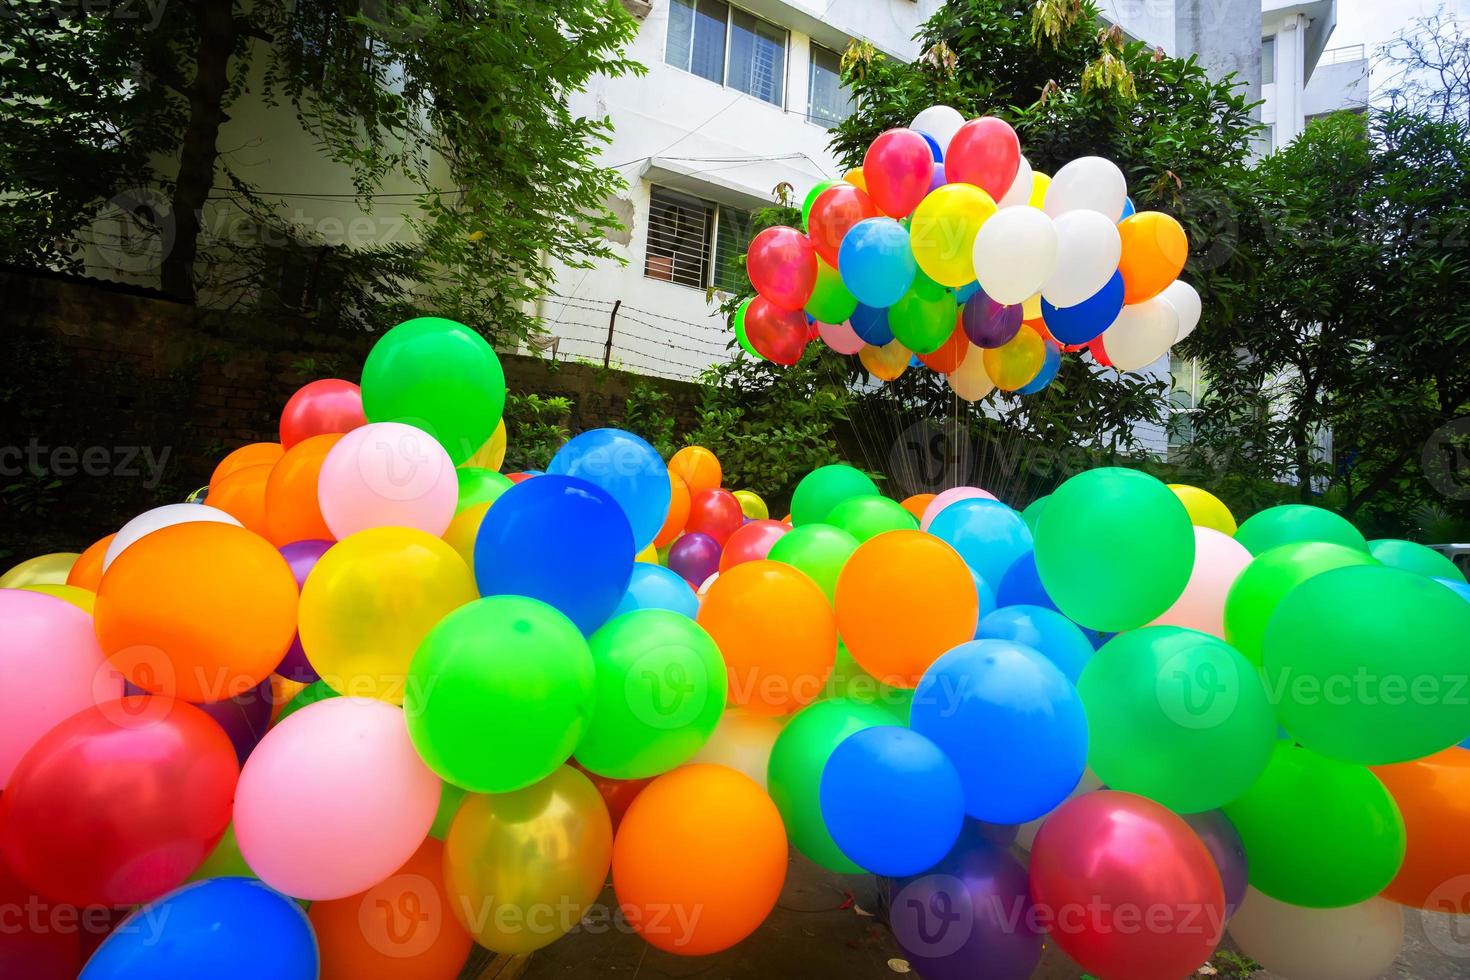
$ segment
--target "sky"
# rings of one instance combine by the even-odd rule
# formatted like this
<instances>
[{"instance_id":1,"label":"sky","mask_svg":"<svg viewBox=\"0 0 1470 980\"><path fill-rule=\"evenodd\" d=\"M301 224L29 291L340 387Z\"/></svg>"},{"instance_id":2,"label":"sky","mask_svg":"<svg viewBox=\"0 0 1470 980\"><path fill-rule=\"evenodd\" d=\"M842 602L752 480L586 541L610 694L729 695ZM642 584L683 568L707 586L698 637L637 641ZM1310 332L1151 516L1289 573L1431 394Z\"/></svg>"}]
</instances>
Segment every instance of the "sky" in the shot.
<instances>
[{"instance_id":1,"label":"sky","mask_svg":"<svg viewBox=\"0 0 1470 980\"><path fill-rule=\"evenodd\" d=\"M1470 13L1470 0L1338 0L1338 20L1336 29L1328 43L1329 47L1341 47L1358 44L1366 45L1371 56L1373 50L1415 19L1432 13L1442 5L1452 12Z\"/></svg>"}]
</instances>

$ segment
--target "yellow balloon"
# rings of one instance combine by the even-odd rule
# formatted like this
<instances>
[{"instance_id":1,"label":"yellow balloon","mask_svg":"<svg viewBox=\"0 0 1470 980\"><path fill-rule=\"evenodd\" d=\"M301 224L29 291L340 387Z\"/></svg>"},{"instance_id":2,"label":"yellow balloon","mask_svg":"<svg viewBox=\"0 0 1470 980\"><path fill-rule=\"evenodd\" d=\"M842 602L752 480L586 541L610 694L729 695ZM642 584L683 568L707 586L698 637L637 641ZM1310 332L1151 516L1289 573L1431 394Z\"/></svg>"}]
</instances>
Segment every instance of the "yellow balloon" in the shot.
<instances>
[{"instance_id":1,"label":"yellow balloon","mask_svg":"<svg viewBox=\"0 0 1470 980\"><path fill-rule=\"evenodd\" d=\"M459 466L464 467L477 467L499 472L503 464L507 446L507 431L504 418L502 416L490 438L468 459Z\"/></svg>"},{"instance_id":2,"label":"yellow balloon","mask_svg":"<svg viewBox=\"0 0 1470 980\"><path fill-rule=\"evenodd\" d=\"M1038 293L1023 302L1023 320L1036 320L1043 317L1042 302L1042 295Z\"/></svg>"},{"instance_id":3,"label":"yellow balloon","mask_svg":"<svg viewBox=\"0 0 1470 980\"><path fill-rule=\"evenodd\" d=\"M635 561L653 564L660 564L658 549L651 541L644 549L635 555Z\"/></svg>"},{"instance_id":4,"label":"yellow balloon","mask_svg":"<svg viewBox=\"0 0 1470 980\"><path fill-rule=\"evenodd\" d=\"M474 544L481 524L493 501L486 501L471 505L456 515L443 535L443 540L455 549L469 569L473 572L474 564Z\"/></svg>"},{"instance_id":5,"label":"yellow balloon","mask_svg":"<svg viewBox=\"0 0 1470 980\"><path fill-rule=\"evenodd\" d=\"M929 193L913 212L910 228L910 243L916 262L929 278L944 286L961 287L975 280L974 241L981 227L997 210L995 202L987 192L971 184L951 182Z\"/></svg>"},{"instance_id":6,"label":"yellow balloon","mask_svg":"<svg viewBox=\"0 0 1470 980\"><path fill-rule=\"evenodd\" d=\"M1002 347L984 350L983 363L986 374L993 380L996 387L1004 391L1014 391L1025 386L1037 377L1045 360L1045 342L1035 330L1023 324L1017 334Z\"/></svg>"},{"instance_id":7,"label":"yellow balloon","mask_svg":"<svg viewBox=\"0 0 1470 980\"><path fill-rule=\"evenodd\" d=\"M63 552L40 555L18 563L0 575L0 588L19 588L26 585L45 584L61 585L66 583L69 572L80 555L76 553Z\"/></svg>"},{"instance_id":8,"label":"yellow balloon","mask_svg":"<svg viewBox=\"0 0 1470 980\"><path fill-rule=\"evenodd\" d=\"M330 548L314 566L301 592L298 633L309 661L322 679L341 695L375 698L397 704L404 702L406 669L422 639L448 612L479 597L472 574L464 561L450 544L421 530L401 527L378 527L351 534Z\"/></svg>"},{"instance_id":9,"label":"yellow balloon","mask_svg":"<svg viewBox=\"0 0 1470 980\"><path fill-rule=\"evenodd\" d=\"M862 166L849 171L844 177L844 180L858 187L866 192L867 191L864 173Z\"/></svg>"},{"instance_id":10,"label":"yellow balloon","mask_svg":"<svg viewBox=\"0 0 1470 980\"><path fill-rule=\"evenodd\" d=\"M1218 497L1203 489L1184 484L1170 484L1169 487L1184 505L1193 525L1213 529L1230 536L1234 535L1237 529L1237 523L1230 510Z\"/></svg>"},{"instance_id":11,"label":"yellow balloon","mask_svg":"<svg viewBox=\"0 0 1470 980\"><path fill-rule=\"evenodd\" d=\"M1043 209L1047 191L1052 181L1051 177L1038 171L1033 171L1032 178L1032 192L1028 202L1029 206L1039 209Z\"/></svg>"},{"instance_id":12,"label":"yellow balloon","mask_svg":"<svg viewBox=\"0 0 1470 980\"><path fill-rule=\"evenodd\" d=\"M81 609L89 615L93 613L96 596L95 592L75 586L63 584L41 583L19 586L22 590L38 592L59 598Z\"/></svg>"},{"instance_id":13,"label":"yellow balloon","mask_svg":"<svg viewBox=\"0 0 1470 980\"><path fill-rule=\"evenodd\" d=\"M760 496L749 490L737 490L732 493L740 504L743 513L746 518L753 520L764 520L770 517L769 510L766 504Z\"/></svg>"},{"instance_id":14,"label":"yellow balloon","mask_svg":"<svg viewBox=\"0 0 1470 980\"><path fill-rule=\"evenodd\" d=\"M909 365L912 352L896 339L886 345L879 347L868 345L859 350L859 359L871 375L883 381L892 381L899 377Z\"/></svg>"},{"instance_id":15,"label":"yellow balloon","mask_svg":"<svg viewBox=\"0 0 1470 980\"><path fill-rule=\"evenodd\" d=\"M601 795L585 774L563 765L542 781L524 789L503 794L468 794L451 822L444 844L444 882L452 910L477 942L496 953L523 954L544 947L571 930L601 892L609 870L613 837L609 814Z\"/></svg>"}]
</instances>

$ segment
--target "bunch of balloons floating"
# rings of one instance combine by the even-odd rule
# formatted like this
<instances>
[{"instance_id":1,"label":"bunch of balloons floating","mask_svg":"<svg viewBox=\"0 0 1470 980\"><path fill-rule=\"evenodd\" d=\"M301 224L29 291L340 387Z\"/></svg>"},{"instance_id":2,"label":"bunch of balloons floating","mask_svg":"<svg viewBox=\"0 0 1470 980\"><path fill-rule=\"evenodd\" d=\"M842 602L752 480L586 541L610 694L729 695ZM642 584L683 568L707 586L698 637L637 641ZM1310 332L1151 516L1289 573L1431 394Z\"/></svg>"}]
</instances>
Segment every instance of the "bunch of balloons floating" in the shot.
<instances>
[{"instance_id":1,"label":"bunch of balloons floating","mask_svg":"<svg viewBox=\"0 0 1470 980\"><path fill-rule=\"evenodd\" d=\"M1341 516L1305 504L1270 508L1239 524L1217 497L1125 468L1085 470L1019 512L976 486L892 500L861 470L835 463L804 476L782 521L753 492L726 490L716 454L689 446L666 460L635 433L599 428L570 438L541 473L503 473L505 381L492 348L461 324L426 317L395 326L370 351L360 381L316 380L289 399L276 441L238 447L215 467L205 503L163 504L81 551L30 558L0 576L0 975L32 978L455 977L474 945L524 955L580 928L628 928L671 955L710 955L748 938L777 905L793 848L826 869L885 877L893 935L923 978L1029 976L1047 938L1098 978L1191 975L1224 938L1285 978L1367 979L1392 963L1403 937L1402 906L1470 913L1470 697L1470 587L1452 562L1417 543L1366 539Z\"/></svg>"},{"instance_id":2,"label":"bunch of balloons floating","mask_svg":"<svg viewBox=\"0 0 1470 980\"><path fill-rule=\"evenodd\" d=\"M794 365L817 338L842 355L856 354L871 376L890 382L913 364L943 374L958 397L974 402L997 390L1030 395L1045 389L1058 373L1063 353L1085 350L1098 362L1124 372L1144 370L1195 329L1202 309L1199 294L1179 277L1189 254L1188 239L1177 219L1160 212L1136 212L1122 172L1112 161L1096 156L1074 159L1051 176L1032 170L1014 129L996 116L968 120L947 105L921 111L909 127L886 131L871 142L862 165L839 180L820 183L805 197L802 230L784 226L765 229L750 243L746 267L757 296L737 308L734 333L747 352L782 365Z\"/></svg>"}]
</instances>

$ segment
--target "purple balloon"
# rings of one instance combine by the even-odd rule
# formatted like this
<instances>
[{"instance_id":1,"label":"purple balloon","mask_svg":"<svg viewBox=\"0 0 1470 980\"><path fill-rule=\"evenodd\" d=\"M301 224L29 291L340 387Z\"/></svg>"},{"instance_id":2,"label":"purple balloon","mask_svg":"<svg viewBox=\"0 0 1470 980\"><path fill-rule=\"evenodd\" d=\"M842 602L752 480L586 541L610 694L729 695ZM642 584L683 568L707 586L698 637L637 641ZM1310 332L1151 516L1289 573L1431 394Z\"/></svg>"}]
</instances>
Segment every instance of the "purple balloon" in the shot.
<instances>
[{"instance_id":1,"label":"purple balloon","mask_svg":"<svg viewBox=\"0 0 1470 980\"><path fill-rule=\"evenodd\" d=\"M304 540L287 544L279 549L290 567L299 590L303 585L308 575L321 556L332 546L333 542L322 540ZM298 635L294 636L292 643L275 672L289 680L309 684L320 678L307 659Z\"/></svg>"},{"instance_id":2,"label":"purple balloon","mask_svg":"<svg viewBox=\"0 0 1470 980\"><path fill-rule=\"evenodd\" d=\"M212 702L199 702L193 704L216 722L229 738L235 750L238 762L243 765L247 757L269 728L273 706L270 680L267 678L251 689L233 698ZM124 697L148 693L130 682L125 682Z\"/></svg>"},{"instance_id":3,"label":"purple balloon","mask_svg":"<svg viewBox=\"0 0 1470 980\"><path fill-rule=\"evenodd\" d=\"M718 571L721 552L721 547L715 539L708 535L696 532L684 534L673 543L669 551L668 567L697 588Z\"/></svg>"},{"instance_id":4,"label":"purple balloon","mask_svg":"<svg viewBox=\"0 0 1470 980\"><path fill-rule=\"evenodd\" d=\"M1001 347L1015 337L1023 322L1024 312L1022 304L1007 306L997 303L982 291L977 293L965 302L962 314L962 325L968 339L977 346L991 349Z\"/></svg>"},{"instance_id":5,"label":"purple balloon","mask_svg":"<svg viewBox=\"0 0 1470 980\"><path fill-rule=\"evenodd\" d=\"M1003 848L997 846L978 822L968 819L956 845L940 863L926 873L890 882L890 926L911 963L925 980L1023 980L1031 975L1040 960L1044 933L1030 897L1029 877L1025 868Z\"/></svg>"},{"instance_id":6,"label":"purple balloon","mask_svg":"<svg viewBox=\"0 0 1470 980\"><path fill-rule=\"evenodd\" d=\"M936 162L933 167L933 174L931 180L930 192L934 191L943 186L947 183L945 168L943 163Z\"/></svg>"},{"instance_id":7,"label":"purple balloon","mask_svg":"<svg viewBox=\"0 0 1470 980\"><path fill-rule=\"evenodd\" d=\"M1245 896L1248 879L1247 860L1242 841L1236 829L1223 811L1219 809L1181 816L1202 840L1214 861L1221 877L1225 900L1225 913L1227 920L1239 906Z\"/></svg>"}]
</instances>

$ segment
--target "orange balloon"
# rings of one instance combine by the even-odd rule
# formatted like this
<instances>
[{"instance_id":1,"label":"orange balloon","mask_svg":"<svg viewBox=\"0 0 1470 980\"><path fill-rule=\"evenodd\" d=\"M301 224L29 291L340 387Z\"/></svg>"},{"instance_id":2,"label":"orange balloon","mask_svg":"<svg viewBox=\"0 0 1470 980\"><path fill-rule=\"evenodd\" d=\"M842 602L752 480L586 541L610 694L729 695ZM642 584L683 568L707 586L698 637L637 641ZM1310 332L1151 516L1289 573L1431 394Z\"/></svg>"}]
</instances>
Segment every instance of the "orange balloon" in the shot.
<instances>
[{"instance_id":1,"label":"orange balloon","mask_svg":"<svg viewBox=\"0 0 1470 980\"><path fill-rule=\"evenodd\" d=\"M265 679L277 667L295 635L298 592L294 578L283 556L263 538L241 527L213 522L193 522L161 528L134 543L113 561L99 588L94 615L95 631L103 652L129 681L149 692L166 694L192 702L221 700L242 694Z\"/></svg>"},{"instance_id":2,"label":"orange balloon","mask_svg":"<svg viewBox=\"0 0 1470 980\"><path fill-rule=\"evenodd\" d=\"M115 532L95 542L81 553L68 574L66 584L76 586L96 593L99 586L102 574L102 564L107 548L115 537Z\"/></svg>"},{"instance_id":3,"label":"orange balloon","mask_svg":"<svg viewBox=\"0 0 1470 980\"><path fill-rule=\"evenodd\" d=\"M1158 212L1140 212L1119 223L1118 230L1123 243L1119 269L1125 284L1125 303L1131 305L1143 302L1158 295L1179 277L1187 260L1189 247L1186 233L1178 221L1169 215Z\"/></svg>"},{"instance_id":4,"label":"orange balloon","mask_svg":"<svg viewBox=\"0 0 1470 980\"><path fill-rule=\"evenodd\" d=\"M901 502L901 506L921 522L926 508L938 495L933 493L925 493L912 495Z\"/></svg>"},{"instance_id":5,"label":"orange balloon","mask_svg":"<svg viewBox=\"0 0 1470 980\"><path fill-rule=\"evenodd\" d=\"M848 559L838 577L834 597L835 614L842 640L864 671L891 687L914 688L925 670L942 654L973 638L979 615L979 600L970 570L956 551L938 537L916 530L894 530L877 535L861 544Z\"/></svg>"},{"instance_id":6,"label":"orange balloon","mask_svg":"<svg viewBox=\"0 0 1470 980\"><path fill-rule=\"evenodd\" d=\"M308 683L291 680L276 673L272 673L269 679L270 683L271 713L270 723L274 724L286 706L298 694L307 687Z\"/></svg>"},{"instance_id":7,"label":"orange balloon","mask_svg":"<svg viewBox=\"0 0 1470 980\"><path fill-rule=\"evenodd\" d=\"M1372 768L1398 804L1405 825L1406 843L1405 858L1397 875L1381 894L1386 898L1407 906L1457 914L1470 914L1470 897L1462 882L1455 888L1451 882L1470 873L1470 750L1459 747L1452 747L1419 760Z\"/></svg>"},{"instance_id":8,"label":"orange balloon","mask_svg":"<svg viewBox=\"0 0 1470 980\"><path fill-rule=\"evenodd\" d=\"M704 597L696 620L718 644L727 667L729 703L762 715L785 715L818 698L836 660L837 626L825 594L811 578L791 565L765 560L743 562L718 575Z\"/></svg>"},{"instance_id":9,"label":"orange balloon","mask_svg":"<svg viewBox=\"0 0 1470 980\"><path fill-rule=\"evenodd\" d=\"M309 437L293 445L276 463L272 469L265 493L266 521L266 537L277 547L303 540L336 540L321 515L318 494L318 479L323 462L328 452L343 437L343 433L328 433Z\"/></svg>"},{"instance_id":10,"label":"orange balloon","mask_svg":"<svg viewBox=\"0 0 1470 980\"><path fill-rule=\"evenodd\" d=\"M209 485L211 489L221 480L237 470L250 466L265 464L273 464L283 456L284 449L279 442L262 442L244 445L231 452L217 465L210 478Z\"/></svg>"},{"instance_id":11,"label":"orange balloon","mask_svg":"<svg viewBox=\"0 0 1470 980\"><path fill-rule=\"evenodd\" d=\"M683 480L691 494L701 490L720 488L722 479L722 471L720 463L714 453L707 449L699 446L690 446L677 451L671 458L668 465L669 471Z\"/></svg>"},{"instance_id":12,"label":"orange balloon","mask_svg":"<svg viewBox=\"0 0 1470 980\"><path fill-rule=\"evenodd\" d=\"M920 361L937 373L948 374L958 369L969 349L970 344L967 336L957 320L957 324L949 339L937 350L928 354L918 354Z\"/></svg>"},{"instance_id":13,"label":"orange balloon","mask_svg":"<svg viewBox=\"0 0 1470 980\"><path fill-rule=\"evenodd\" d=\"M908 368L912 354L900 341L894 340L880 348L869 344L858 351L859 360L871 375L883 381L894 381Z\"/></svg>"},{"instance_id":14,"label":"orange balloon","mask_svg":"<svg viewBox=\"0 0 1470 980\"><path fill-rule=\"evenodd\" d=\"M666 547L682 533L689 516L691 503L691 495L689 487L682 477L670 470L671 501L663 525L654 540L655 547Z\"/></svg>"},{"instance_id":15,"label":"orange balloon","mask_svg":"<svg viewBox=\"0 0 1470 980\"><path fill-rule=\"evenodd\" d=\"M204 502L235 517L246 528L258 534L264 535L266 522L266 488L273 466L269 464L258 464L237 469L211 485Z\"/></svg>"},{"instance_id":16,"label":"orange balloon","mask_svg":"<svg viewBox=\"0 0 1470 980\"><path fill-rule=\"evenodd\" d=\"M1045 343L1037 331L1023 324L1015 336L1002 347L983 350L983 364L987 374L999 389L1006 391L1014 391L1025 386L1037 377L1045 361Z\"/></svg>"},{"instance_id":17,"label":"orange balloon","mask_svg":"<svg viewBox=\"0 0 1470 980\"><path fill-rule=\"evenodd\" d=\"M443 880L443 843L430 836L396 873L364 892L343 899L312 902L308 915L318 940L321 980L356 980L368 977L384 980L453 980L463 968L472 946L472 939L453 914Z\"/></svg>"},{"instance_id":18,"label":"orange balloon","mask_svg":"<svg viewBox=\"0 0 1470 980\"><path fill-rule=\"evenodd\" d=\"M751 934L772 910L783 886L787 863L787 839L780 815L771 799L750 777L720 765L694 763L663 774L642 790L627 811L613 845L612 870L614 889L626 920L650 945L678 955L697 956L725 950Z\"/></svg>"}]
</instances>

